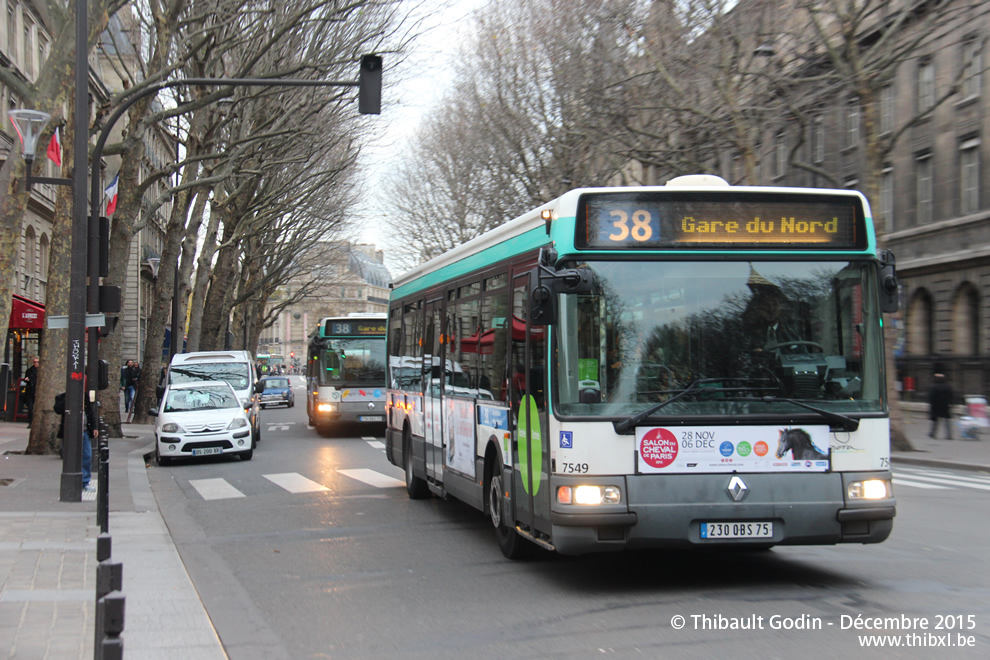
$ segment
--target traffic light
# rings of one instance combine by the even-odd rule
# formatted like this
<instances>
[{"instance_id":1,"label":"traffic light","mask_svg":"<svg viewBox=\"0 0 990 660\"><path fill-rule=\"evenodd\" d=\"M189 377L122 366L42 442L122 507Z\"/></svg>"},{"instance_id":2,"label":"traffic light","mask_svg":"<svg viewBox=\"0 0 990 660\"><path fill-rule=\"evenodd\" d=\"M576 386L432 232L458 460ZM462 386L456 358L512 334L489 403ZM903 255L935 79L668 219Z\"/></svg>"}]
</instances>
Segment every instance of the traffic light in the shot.
<instances>
[{"instance_id":1,"label":"traffic light","mask_svg":"<svg viewBox=\"0 0 990 660\"><path fill-rule=\"evenodd\" d=\"M290 358L294 358L294 352L290 352Z\"/></svg>"},{"instance_id":2,"label":"traffic light","mask_svg":"<svg viewBox=\"0 0 990 660\"><path fill-rule=\"evenodd\" d=\"M382 62L382 56L368 54L362 56L360 65L359 86L359 114L380 114L381 108Z\"/></svg>"},{"instance_id":3,"label":"traffic light","mask_svg":"<svg viewBox=\"0 0 990 660\"><path fill-rule=\"evenodd\" d=\"M109 388L109 363L105 360L99 360L97 365L98 367L97 371L98 379L98 390L104 390Z\"/></svg>"},{"instance_id":4,"label":"traffic light","mask_svg":"<svg viewBox=\"0 0 990 660\"><path fill-rule=\"evenodd\" d=\"M101 216L99 219L99 277L108 277L109 273L109 249L110 227L109 218Z\"/></svg>"}]
</instances>

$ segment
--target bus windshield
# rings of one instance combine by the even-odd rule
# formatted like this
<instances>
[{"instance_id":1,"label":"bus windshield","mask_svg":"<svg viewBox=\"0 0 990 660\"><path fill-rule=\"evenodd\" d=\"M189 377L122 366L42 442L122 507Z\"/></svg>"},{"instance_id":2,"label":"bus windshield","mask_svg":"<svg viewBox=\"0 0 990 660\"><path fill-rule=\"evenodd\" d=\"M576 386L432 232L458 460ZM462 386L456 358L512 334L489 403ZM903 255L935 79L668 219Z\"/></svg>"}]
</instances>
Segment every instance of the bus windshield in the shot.
<instances>
[{"instance_id":1,"label":"bus windshield","mask_svg":"<svg viewBox=\"0 0 990 660\"><path fill-rule=\"evenodd\" d=\"M629 416L678 397L656 413L656 417L739 416L808 413L796 401L835 413L876 413L884 411L882 374L884 361L874 265L867 261L694 262L596 261L587 264L596 274L593 293L561 296L556 350L556 396L560 414L567 416Z\"/></svg>"},{"instance_id":2,"label":"bus windshield","mask_svg":"<svg viewBox=\"0 0 990 660\"><path fill-rule=\"evenodd\" d=\"M326 345L317 351L317 384L327 386L370 384L381 384L385 382L386 349L384 336L374 338L335 338L326 340Z\"/></svg>"}]
</instances>

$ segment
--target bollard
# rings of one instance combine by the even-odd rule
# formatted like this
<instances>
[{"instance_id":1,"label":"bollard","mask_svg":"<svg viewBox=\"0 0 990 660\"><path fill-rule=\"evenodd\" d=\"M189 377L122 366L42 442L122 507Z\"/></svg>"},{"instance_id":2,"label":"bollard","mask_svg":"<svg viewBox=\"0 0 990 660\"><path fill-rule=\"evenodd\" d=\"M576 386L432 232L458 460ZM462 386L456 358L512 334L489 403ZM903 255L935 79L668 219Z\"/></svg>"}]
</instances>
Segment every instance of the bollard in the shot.
<instances>
[{"instance_id":1,"label":"bollard","mask_svg":"<svg viewBox=\"0 0 990 660\"><path fill-rule=\"evenodd\" d=\"M125 596L118 591L114 591L101 598L97 603L97 615L98 627L96 633L96 651L94 656L96 660L121 660L123 656L123 642L121 635L124 629Z\"/></svg>"},{"instance_id":2,"label":"bollard","mask_svg":"<svg viewBox=\"0 0 990 660\"><path fill-rule=\"evenodd\" d=\"M119 595L122 590L122 563L106 560L100 562L97 567L96 590L96 606L94 648L94 659L100 660L104 658L105 641L107 626L106 612L103 604L107 596L114 593ZM122 605L121 603L120 626L122 630L123 620ZM110 659L116 656L105 656ZM122 595L118 596L123 599Z\"/></svg>"},{"instance_id":3,"label":"bollard","mask_svg":"<svg viewBox=\"0 0 990 660\"><path fill-rule=\"evenodd\" d=\"M102 534L108 533L109 521L109 450L106 427L101 416L99 422L100 433L99 438L99 458L97 500L97 521Z\"/></svg>"},{"instance_id":4,"label":"bollard","mask_svg":"<svg viewBox=\"0 0 990 660\"><path fill-rule=\"evenodd\" d=\"M114 591L122 591L122 563L107 560L99 563L97 568L96 591L96 596L97 600Z\"/></svg>"},{"instance_id":5,"label":"bollard","mask_svg":"<svg viewBox=\"0 0 990 660\"><path fill-rule=\"evenodd\" d=\"M111 558L112 554L112 538L109 534L101 533L97 538L97 561L102 562Z\"/></svg>"}]
</instances>

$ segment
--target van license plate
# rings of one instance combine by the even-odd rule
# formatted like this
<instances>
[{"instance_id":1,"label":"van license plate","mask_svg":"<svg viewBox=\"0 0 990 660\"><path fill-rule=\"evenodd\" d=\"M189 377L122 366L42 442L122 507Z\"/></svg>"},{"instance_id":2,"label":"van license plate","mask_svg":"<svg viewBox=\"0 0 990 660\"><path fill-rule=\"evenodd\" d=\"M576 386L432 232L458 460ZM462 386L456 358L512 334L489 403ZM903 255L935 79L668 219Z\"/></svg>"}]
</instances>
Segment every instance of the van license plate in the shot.
<instances>
[{"instance_id":1,"label":"van license plate","mask_svg":"<svg viewBox=\"0 0 990 660\"><path fill-rule=\"evenodd\" d=\"M199 456L217 454L221 454L223 450L221 447L211 447L213 448L208 448L192 449L192 456Z\"/></svg>"},{"instance_id":2,"label":"van license plate","mask_svg":"<svg viewBox=\"0 0 990 660\"><path fill-rule=\"evenodd\" d=\"M708 522L701 523L700 532L701 539L744 538L773 538L773 522Z\"/></svg>"}]
</instances>

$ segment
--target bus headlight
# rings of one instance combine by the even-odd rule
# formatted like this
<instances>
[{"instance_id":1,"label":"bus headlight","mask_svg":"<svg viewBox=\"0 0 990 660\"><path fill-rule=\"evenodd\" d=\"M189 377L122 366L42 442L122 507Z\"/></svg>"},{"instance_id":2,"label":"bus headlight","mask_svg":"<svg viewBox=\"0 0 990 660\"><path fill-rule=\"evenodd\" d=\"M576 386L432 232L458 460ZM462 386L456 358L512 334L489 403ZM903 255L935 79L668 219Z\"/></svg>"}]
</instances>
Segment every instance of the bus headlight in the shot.
<instances>
[{"instance_id":1,"label":"bus headlight","mask_svg":"<svg viewBox=\"0 0 990 660\"><path fill-rule=\"evenodd\" d=\"M333 402L320 402L317 406L317 412L337 412L337 403Z\"/></svg>"},{"instance_id":2,"label":"bus headlight","mask_svg":"<svg viewBox=\"0 0 990 660\"><path fill-rule=\"evenodd\" d=\"M889 480L879 479L872 479L868 480L851 482L847 488L847 496L849 500L871 500L886 499L891 497L891 488Z\"/></svg>"},{"instance_id":3,"label":"bus headlight","mask_svg":"<svg viewBox=\"0 0 990 660\"><path fill-rule=\"evenodd\" d=\"M557 492L557 502L563 504L590 505L617 504L621 502L621 490L616 486L578 485L580 486L559 486Z\"/></svg>"}]
</instances>

